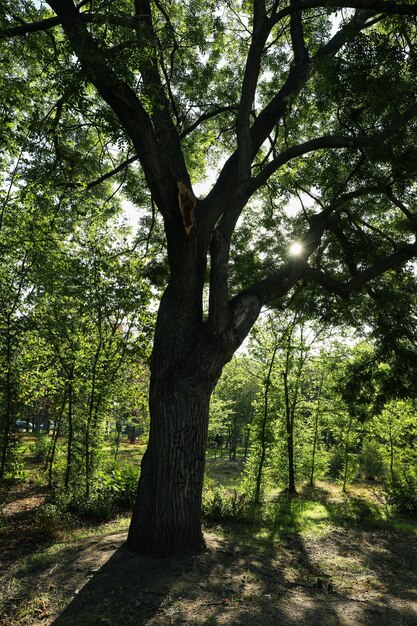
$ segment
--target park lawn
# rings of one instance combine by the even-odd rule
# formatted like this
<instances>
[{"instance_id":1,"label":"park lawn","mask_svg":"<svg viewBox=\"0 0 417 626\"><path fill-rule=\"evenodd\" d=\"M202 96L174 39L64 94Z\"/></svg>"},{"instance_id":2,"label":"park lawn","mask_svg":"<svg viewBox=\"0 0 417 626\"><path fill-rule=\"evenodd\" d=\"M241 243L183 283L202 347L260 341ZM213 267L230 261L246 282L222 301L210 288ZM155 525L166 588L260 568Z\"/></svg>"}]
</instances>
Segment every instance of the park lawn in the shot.
<instances>
[{"instance_id":1,"label":"park lawn","mask_svg":"<svg viewBox=\"0 0 417 626\"><path fill-rule=\"evenodd\" d=\"M43 625L144 624L151 625L182 624L214 625L238 623L243 624L306 624L296 618L313 612L309 623L355 626L362 623L380 626L401 623L414 626L417 622L415 591L417 580L417 520L395 517L385 505L376 483L355 483L345 495L336 481L320 481L315 488L304 487L296 497L290 498L283 492L272 492L261 520L206 520L205 531L209 551L197 558L145 559L131 554L123 547L129 523L129 513L124 513L107 522L101 523L66 517L39 515L48 492L41 482L42 472L37 468L36 480L31 480L30 473L36 464L31 457L31 440L25 435L27 479L23 484L11 486L1 494L0 545L0 624L6 626ZM241 462L208 458L208 473L226 495L240 482ZM122 442L123 461L140 462L143 447ZM334 613L334 621L324 622L330 611Z\"/></svg>"}]
</instances>

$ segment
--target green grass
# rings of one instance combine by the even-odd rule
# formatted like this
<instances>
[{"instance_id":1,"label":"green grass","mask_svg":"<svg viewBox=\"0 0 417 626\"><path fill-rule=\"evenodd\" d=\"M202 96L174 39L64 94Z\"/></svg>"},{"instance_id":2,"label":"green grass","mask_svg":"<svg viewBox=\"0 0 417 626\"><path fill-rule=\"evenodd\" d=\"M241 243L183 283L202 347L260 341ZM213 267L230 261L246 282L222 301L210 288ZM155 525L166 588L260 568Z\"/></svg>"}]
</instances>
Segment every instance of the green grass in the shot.
<instances>
[{"instance_id":1,"label":"green grass","mask_svg":"<svg viewBox=\"0 0 417 626\"><path fill-rule=\"evenodd\" d=\"M388 528L401 532L417 534L417 520L396 515L378 496L380 489L376 483L361 481L349 485L347 494L343 494L337 480L320 481L314 489L306 485L295 498L289 498L285 492L276 488L269 491L267 504L262 511L262 519L257 521L266 527L270 537L271 529L278 537L283 533L295 532L305 534L323 535L331 525L346 527L357 526L368 528ZM242 487L244 460L240 454L237 461L229 461L227 449L223 453L223 458L212 450L208 450L206 462L206 474L227 494ZM120 443L118 460L121 465L130 464L139 467L146 445L139 443L131 444L125 437ZM34 448L36 438L31 434L21 433L20 449L24 458L30 462L30 475L39 485L46 477L38 465L30 461ZM114 440L106 440L103 445L104 458L110 461L114 455ZM127 529L129 515L116 518L112 523L122 530ZM90 529L81 526L77 533L89 535ZM94 525L95 530L103 528L103 535L109 527L105 524L100 526Z\"/></svg>"},{"instance_id":2,"label":"green grass","mask_svg":"<svg viewBox=\"0 0 417 626\"><path fill-rule=\"evenodd\" d=\"M122 465L131 463L139 465L147 446L139 443L131 444L128 440L124 440L120 443L117 458L118 463ZM106 460L111 461L114 459L115 449L114 442L107 440L102 447L102 451Z\"/></svg>"},{"instance_id":3,"label":"green grass","mask_svg":"<svg viewBox=\"0 0 417 626\"><path fill-rule=\"evenodd\" d=\"M243 460L230 461L225 457L221 458L219 457L215 458L209 456L206 460L206 473L213 481L227 490L238 489L242 483L243 475L242 473L243 469Z\"/></svg>"},{"instance_id":4,"label":"green grass","mask_svg":"<svg viewBox=\"0 0 417 626\"><path fill-rule=\"evenodd\" d=\"M394 517L388 520L387 524L395 530L399 532L407 533L411 533L417 535L417 520L411 519L407 519L400 517Z\"/></svg>"},{"instance_id":5,"label":"green grass","mask_svg":"<svg viewBox=\"0 0 417 626\"><path fill-rule=\"evenodd\" d=\"M268 503L266 510L266 519L271 526L279 533L285 532L288 533L295 532L305 534L310 534L321 535L329 528L330 516L328 509L323 503L312 500L306 500L300 497L290 498L286 494L282 494L277 500Z\"/></svg>"},{"instance_id":6,"label":"green grass","mask_svg":"<svg viewBox=\"0 0 417 626\"><path fill-rule=\"evenodd\" d=\"M69 541L79 541L79 540L95 536L105 536L110 534L119 533L127 531L129 526L131 516L129 512L125 514L119 515L115 518L107 522L99 524L85 524L74 527L65 533L65 538Z\"/></svg>"}]
</instances>

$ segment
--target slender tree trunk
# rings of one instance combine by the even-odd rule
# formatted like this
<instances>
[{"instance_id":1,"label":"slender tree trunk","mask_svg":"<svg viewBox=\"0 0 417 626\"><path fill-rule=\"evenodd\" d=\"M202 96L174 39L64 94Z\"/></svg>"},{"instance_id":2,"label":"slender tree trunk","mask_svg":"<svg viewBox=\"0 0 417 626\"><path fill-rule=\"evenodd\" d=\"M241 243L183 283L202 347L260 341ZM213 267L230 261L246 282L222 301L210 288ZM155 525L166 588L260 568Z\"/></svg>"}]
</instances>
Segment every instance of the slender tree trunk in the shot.
<instances>
[{"instance_id":1,"label":"slender tree trunk","mask_svg":"<svg viewBox=\"0 0 417 626\"><path fill-rule=\"evenodd\" d=\"M350 416L347 430L346 434L344 450L344 468L343 485L342 489L345 494L346 491L348 474L349 456L350 437L350 433L352 426L352 422L353 418Z\"/></svg>"},{"instance_id":2,"label":"slender tree trunk","mask_svg":"<svg viewBox=\"0 0 417 626\"><path fill-rule=\"evenodd\" d=\"M394 480L394 445L393 441L392 428L390 427L389 435L390 451L390 468L391 480Z\"/></svg>"},{"instance_id":3,"label":"slender tree trunk","mask_svg":"<svg viewBox=\"0 0 417 626\"><path fill-rule=\"evenodd\" d=\"M250 440L250 428L247 428L245 433L244 446L244 458L246 459L247 457Z\"/></svg>"},{"instance_id":4,"label":"slender tree trunk","mask_svg":"<svg viewBox=\"0 0 417 626\"><path fill-rule=\"evenodd\" d=\"M237 456L237 452L238 438L239 434L238 429L236 425L233 426L233 427L231 439L231 460L235 462L236 462Z\"/></svg>"},{"instance_id":5,"label":"slender tree trunk","mask_svg":"<svg viewBox=\"0 0 417 626\"><path fill-rule=\"evenodd\" d=\"M102 345L101 332L101 326L99 323L99 335L100 339L94 356L92 367L92 378L87 420L85 436L85 495L87 499L90 495L91 485L92 461L93 450L92 450L91 433L95 415L95 409L96 393L97 369ZM93 441L93 446L95 445L95 441Z\"/></svg>"},{"instance_id":6,"label":"slender tree trunk","mask_svg":"<svg viewBox=\"0 0 417 626\"><path fill-rule=\"evenodd\" d=\"M115 450L114 461L117 461L118 454L119 450L121 434L122 427L117 424L117 433Z\"/></svg>"},{"instance_id":7,"label":"slender tree trunk","mask_svg":"<svg viewBox=\"0 0 417 626\"><path fill-rule=\"evenodd\" d=\"M6 337L6 374L4 384L4 423L1 454L0 469L0 483L4 480L4 476L6 469L7 458L10 444L10 434L12 425L13 413L12 407L13 403L11 366L12 356L11 334L10 323L10 314L7 318Z\"/></svg>"},{"instance_id":8,"label":"slender tree trunk","mask_svg":"<svg viewBox=\"0 0 417 626\"><path fill-rule=\"evenodd\" d=\"M296 494L294 459L294 414L291 408L289 396L288 376L286 370L283 373L284 382L285 402L286 423L287 441L288 467L288 494Z\"/></svg>"},{"instance_id":9,"label":"slender tree trunk","mask_svg":"<svg viewBox=\"0 0 417 626\"><path fill-rule=\"evenodd\" d=\"M53 465L55 457L56 448L60 432L63 415L64 414L67 397L67 387L65 387L62 401L59 413L55 423L56 427L52 434L52 445L47 458L46 462L45 469L49 466L48 477L48 487L52 486Z\"/></svg>"},{"instance_id":10,"label":"slender tree trunk","mask_svg":"<svg viewBox=\"0 0 417 626\"><path fill-rule=\"evenodd\" d=\"M262 478L263 470L266 458L267 441L266 440L266 432L269 415L269 392L271 381L272 372L278 348L278 344L275 344L268 371L265 383L264 398L264 409L261 430L260 442L261 446L261 453L258 465L255 486L254 503L256 506L260 502Z\"/></svg>"},{"instance_id":11,"label":"slender tree trunk","mask_svg":"<svg viewBox=\"0 0 417 626\"><path fill-rule=\"evenodd\" d=\"M52 485L53 465L54 463L56 448L60 432L60 422L58 422L57 427L53 432L52 437L52 447L48 459L47 457L47 461L46 468L49 464L48 477L48 487L51 489Z\"/></svg>"},{"instance_id":12,"label":"slender tree trunk","mask_svg":"<svg viewBox=\"0 0 417 626\"><path fill-rule=\"evenodd\" d=\"M67 459L65 477L64 484L66 489L68 489L71 477L72 463L73 441L74 435L73 412L73 373L72 371L68 386L68 434L67 455Z\"/></svg>"},{"instance_id":13,"label":"slender tree trunk","mask_svg":"<svg viewBox=\"0 0 417 626\"><path fill-rule=\"evenodd\" d=\"M320 409L322 393L323 383L323 376L322 374L318 391L317 404L315 414L314 429L314 433L312 455L311 467L310 482L310 486L314 488L315 463L317 445L318 441L319 421Z\"/></svg>"},{"instance_id":14,"label":"slender tree trunk","mask_svg":"<svg viewBox=\"0 0 417 626\"><path fill-rule=\"evenodd\" d=\"M315 462L316 450L318 438L318 432L319 412L317 408L315 415L314 432L313 444L312 455L311 465L310 482L310 486L314 488Z\"/></svg>"},{"instance_id":15,"label":"slender tree trunk","mask_svg":"<svg viewBox=\"0 0 417 626\"><path fill-rule=\"evenodd\" d=\"M289 464L288 469L288 494L296 494L295 476L294 461L294 447L293 432L292 429L290 433L287 437L288 460Z\"/></svg>"}]
</instances>

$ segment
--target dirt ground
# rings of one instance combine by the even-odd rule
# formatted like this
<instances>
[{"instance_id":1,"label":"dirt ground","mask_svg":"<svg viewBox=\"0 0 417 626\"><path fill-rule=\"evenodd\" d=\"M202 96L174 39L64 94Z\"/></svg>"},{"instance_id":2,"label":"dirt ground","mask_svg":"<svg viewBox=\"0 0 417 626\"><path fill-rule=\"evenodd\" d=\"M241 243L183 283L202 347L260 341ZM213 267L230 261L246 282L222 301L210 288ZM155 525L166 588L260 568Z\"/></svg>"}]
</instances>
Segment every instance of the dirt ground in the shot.
<instances>
[{"instance_id":1,"label":"dirt ground","mask_svg":"<svg viewBox=\"0 0 417 626\"><path fill-rule=\"evenodd\" d=\"M417 626L417 538L415 534L383 529L329 527L319 536L300 533L281 534L279 540L264 533L257 544L246 542L244 531L239 541L228 539L227 530L213 527L206 532L208 551L197 557L158 559L139 557L124 548L126 532L107 533L104 526L99 535L73 538L60 543L41 536L35 515L36 507L43 499L42 492L23 489L20 498L5 503L2 513L0 563L0 624L7 626L23 625L88 626L98 625L131 626L205 625L252 626Z\"/></svg>"}]
</instances>

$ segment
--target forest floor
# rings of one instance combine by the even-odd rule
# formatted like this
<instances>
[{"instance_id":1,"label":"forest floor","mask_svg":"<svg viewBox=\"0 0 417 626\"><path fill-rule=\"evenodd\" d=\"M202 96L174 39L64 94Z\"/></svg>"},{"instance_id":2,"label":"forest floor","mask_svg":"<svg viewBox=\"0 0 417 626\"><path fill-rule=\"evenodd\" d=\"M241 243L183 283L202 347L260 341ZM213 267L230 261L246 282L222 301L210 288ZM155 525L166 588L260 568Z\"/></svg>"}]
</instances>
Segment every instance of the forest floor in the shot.
<instances>
[{"instance_id":1,"label":"forest floor","mask_svg":"<svg viewBox=\"0 0 417 626\"><path fill-rule=\"evenodd\" d=\"M197 557L160 559L139 557L124 548L129 517L124 516L105 524L64 528L57 519L55 528L46 528L35 512L47 494L42 488L29 484L14 488L2 496L0 527L0 623L4 626L40 625L71 626L111 625L118 626L219 625L236 626L417 626L417 521L403 522L384 520L371 485L355 485L346 496L335 484L321 483L316 490L304 490L301 496L290 500L282 493L271 502L271 518L263 524L231 523L206 528L207 552Z\"/></svg>"}]
</instances>

